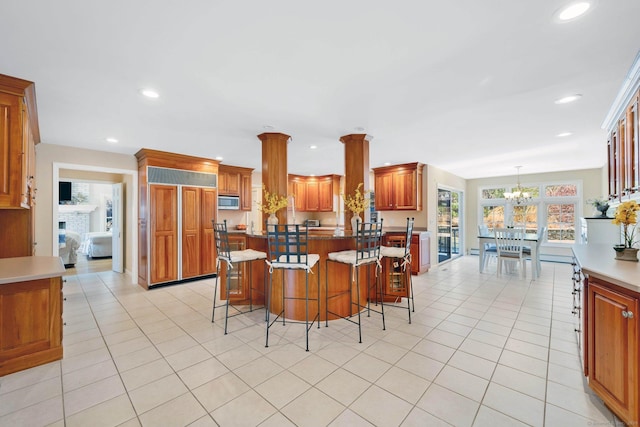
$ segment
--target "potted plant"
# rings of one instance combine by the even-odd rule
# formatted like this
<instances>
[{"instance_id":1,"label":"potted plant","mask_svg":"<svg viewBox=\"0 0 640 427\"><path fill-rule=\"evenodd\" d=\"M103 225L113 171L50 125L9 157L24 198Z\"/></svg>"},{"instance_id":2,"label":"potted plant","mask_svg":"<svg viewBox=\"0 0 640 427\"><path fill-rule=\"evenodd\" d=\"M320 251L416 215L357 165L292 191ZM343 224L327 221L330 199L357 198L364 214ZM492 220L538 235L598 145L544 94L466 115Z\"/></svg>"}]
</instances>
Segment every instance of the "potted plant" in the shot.
<instances>
[{"instance_id":1,"label":"potted plant","mask_svg":"<svg viewBox=\"0 0 640 427\"><path fill-rule=\"evenodd\" d=\"M358 230L358 221L362 222L362 218L360 218L360 213L369 207L370 200L367 196L370 191L361 191L362 186L363 188L363 183L360 183L357 187L355 191L353 196L349 195L342 195L346 206L352 213L351 223L352 229L354 233Z\"/></svg>"},{"instance_id":2,"label":"potted plant","mask_svg":"<svg viewBox=\"0 0 640 427\"><path fill-rule=\"evenodd\" d=\"M272 225L278 224L278 219L275 214L279 210L288 206L288 200L287 196L281 196L275 193L271 193L267 190L265 185L263 183L263 202L257 202L257 206L259 210L270 215L267 220L267 224Z\"/></svg>"},{"instance_id":3,"label":"potted plant","mask_svg":"<svg viewBox=\"0 0 640 427\"><path fill-rule=\"evenodd\" d=\"M614 246L614 250L616 251L616 259L634 261L638 261L637 255L638 249L633 247L635 243L635 234L637 222L637 212L640 211L640 206L635 200L630 200L620 204L616 209L614 218L612 223L616 225L622 225L624 244Z\"/></svg>"},{"instance_id":4,"label":"potted plant","mask_svg":"<svg viewBox=\"0 0 640 427\"><path fill-rule=\"evenodd\" d=\"M604 198L593 198L595 199L591 199L587 200L587 203L593 206L596 210L600 212L600 216L603 217L607 217L607 212L609 208L609 200Z\"/></svg>"}]
</instances>

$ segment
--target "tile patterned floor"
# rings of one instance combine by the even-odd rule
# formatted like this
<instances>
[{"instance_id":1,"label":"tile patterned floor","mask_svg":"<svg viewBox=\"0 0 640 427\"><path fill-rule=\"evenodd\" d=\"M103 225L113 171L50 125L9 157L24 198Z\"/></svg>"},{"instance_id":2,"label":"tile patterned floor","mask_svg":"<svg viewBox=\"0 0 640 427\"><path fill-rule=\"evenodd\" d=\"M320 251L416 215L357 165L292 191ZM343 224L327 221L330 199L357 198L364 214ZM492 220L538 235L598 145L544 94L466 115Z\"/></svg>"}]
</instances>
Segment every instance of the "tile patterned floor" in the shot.
<instances>
[{"instance_id":1,"label":"tile patterned floor","mask_svg":"<svg viewBox=\"0 0 640 427\"><path fill-rule=\"evenodd\" d=\"M64 289L64 356L63 360L0 378L0 426L380 426L561 426L616 425L616 418L589 389L582 376L571 308L570 265L545 263L541 277L537 281L477 272L478 258L472 256L454 260L414 279L416 309L410 326L404 310L386 309L387 330L382 332L380 316L364 317L363 343L358 345L356 325L340 320L310 331L310 352L304 352L304 327L298 324L272 327L269 349L264 347L263 310L230 319L230 334L223 335L223 321L209 322L214 280L206 280L146 291L130 283L130 276L107 272L68 276Z\"/></svg>"}]
</instances>

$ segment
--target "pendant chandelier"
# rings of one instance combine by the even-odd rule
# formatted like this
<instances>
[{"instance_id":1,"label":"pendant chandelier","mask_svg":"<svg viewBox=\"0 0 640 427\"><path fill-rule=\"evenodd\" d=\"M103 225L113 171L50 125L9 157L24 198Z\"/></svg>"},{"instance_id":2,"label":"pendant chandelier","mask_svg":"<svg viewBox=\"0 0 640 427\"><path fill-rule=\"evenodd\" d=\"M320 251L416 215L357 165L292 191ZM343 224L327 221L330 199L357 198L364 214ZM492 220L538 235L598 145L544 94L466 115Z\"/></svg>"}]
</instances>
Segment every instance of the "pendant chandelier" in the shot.
<instances>
[{"instance_id":1,"label":"pendant chandelier","mask_svg":"<svg viewBox=\"0 0 640 427\"><path fill-rule=\"evenodd\" d=\"M507 201L514 204L519 205L524 203L532 199L532 196L527 192L523 190L525 189L521 186L519 178L519 171L522 166L516 166L517 172L517 185L512 192L505 192L504 195Z\"/></svg>"}]
</instances>

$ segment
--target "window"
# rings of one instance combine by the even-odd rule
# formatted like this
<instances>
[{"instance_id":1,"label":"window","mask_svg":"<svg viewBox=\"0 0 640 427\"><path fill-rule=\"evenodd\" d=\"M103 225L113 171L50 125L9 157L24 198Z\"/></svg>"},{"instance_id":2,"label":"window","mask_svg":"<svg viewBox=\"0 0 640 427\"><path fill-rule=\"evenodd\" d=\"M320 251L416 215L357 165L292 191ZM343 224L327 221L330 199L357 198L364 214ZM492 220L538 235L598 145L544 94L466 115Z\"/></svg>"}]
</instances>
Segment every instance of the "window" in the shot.
<instances>
[{"instance_id":1,"label":"window","mask_svg":"<svg viewBox=\"0 0 640 427\"><path fill-rule=\"evenodd\" d=\"M531 200L521 205L514 205L506 201L504 193L513 186L481 188L479 200L479 224L484 224L490 229L499 228L507 226L524 226L527 233L537 233L540 228L547 226L547 241L556 244L570 244L575 243L577 226L578 204L581 200L581 191L579 183L572 182L560 183L522 184L523 189L532 196Z\"/></svg>"}]
</instances>

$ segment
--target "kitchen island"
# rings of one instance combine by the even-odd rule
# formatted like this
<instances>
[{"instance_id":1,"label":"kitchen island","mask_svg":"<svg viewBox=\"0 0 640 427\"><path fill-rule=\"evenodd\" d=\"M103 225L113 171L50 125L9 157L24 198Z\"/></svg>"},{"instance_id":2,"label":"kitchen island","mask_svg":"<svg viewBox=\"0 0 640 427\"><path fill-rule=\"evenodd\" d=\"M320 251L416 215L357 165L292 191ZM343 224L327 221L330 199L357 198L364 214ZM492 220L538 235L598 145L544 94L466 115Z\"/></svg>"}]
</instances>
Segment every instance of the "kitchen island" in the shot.
<instances>
[{"instance_id":1,"label":"kitchen island","mask_svg":"<svg viewBox=\"0 0 640 427\"><path fill-rule=\"evenodd\" d=\"M582 291L582 348L584 373L588 378L589 385L611 410L628 425L637 425L640 421L640 329L639 321L640 297L640 263L627 261L616 260L612 246L604 244L589 244L585 245L574 245L573 251L577 266L577 274L584 277L582 290L574 288L574 293Z\"/></svg>"},{"instance_id":2,"label":"kitchen island","mask_svg":"<svg viewBox=\"0 0 640 427\"><path fill-rule=\"evenodd\" d=\"M0 259L0 376L61 359L63 354L62 343L62 275L65 270L60 257L29 256Z\"/></svg>"}]
</instances>

